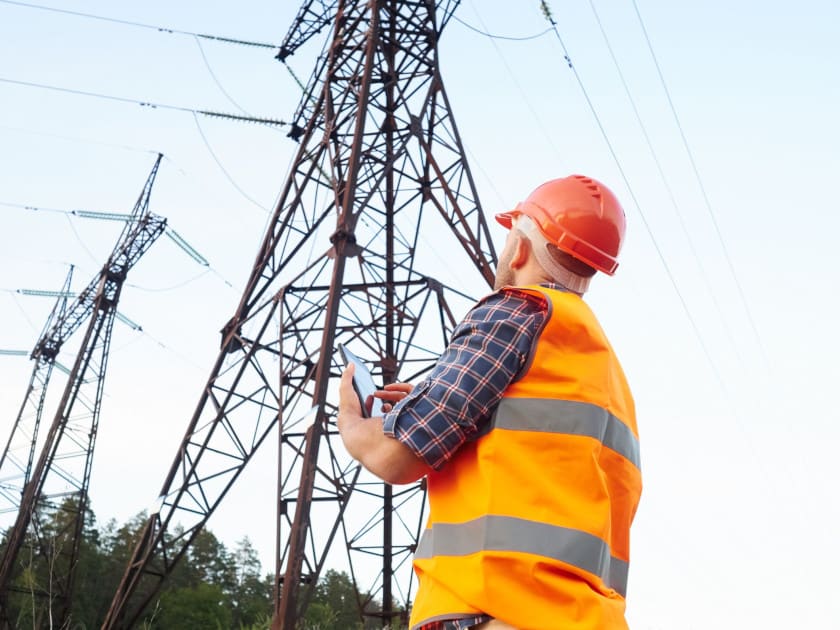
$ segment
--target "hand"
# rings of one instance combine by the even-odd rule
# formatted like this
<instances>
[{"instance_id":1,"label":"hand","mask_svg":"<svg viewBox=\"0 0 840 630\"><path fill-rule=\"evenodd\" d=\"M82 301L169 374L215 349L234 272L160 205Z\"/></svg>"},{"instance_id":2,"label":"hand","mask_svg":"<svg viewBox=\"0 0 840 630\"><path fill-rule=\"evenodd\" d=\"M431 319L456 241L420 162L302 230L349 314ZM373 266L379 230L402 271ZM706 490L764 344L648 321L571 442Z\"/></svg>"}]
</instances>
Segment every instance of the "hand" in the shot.
<instances>
[{"instance_id":1,"label":"hand","mask_svg":"<svg viewBox=\"0 0 840 630\"><path fill-rule=\"evenodd\" d=\"M387 483L396 484L404 484L414 482L427 474L431 469L407 447L392 437L384 434L382 418L366 418L361 415L361 406L352 384L354 366L350 365L343 371L339 389L339 399L337 424L341 438L349 454L371 472ZM376 392L378 397L395 402L403 398L413 387L408 384L396 383Z\"/></svg>"},{"instance_id":2,"label":"hand","mask_svg":"<svg viewBox=\"0 0 840 630\"><path fill-rule=\"evenodd\" d=\"M399 402L413 390L413 384L397 382L385 385L382 390L377 390L374 394L375 397L385 401L382 408L384 412L390 411L395 403Z\"/></svg>"}]
</instances>

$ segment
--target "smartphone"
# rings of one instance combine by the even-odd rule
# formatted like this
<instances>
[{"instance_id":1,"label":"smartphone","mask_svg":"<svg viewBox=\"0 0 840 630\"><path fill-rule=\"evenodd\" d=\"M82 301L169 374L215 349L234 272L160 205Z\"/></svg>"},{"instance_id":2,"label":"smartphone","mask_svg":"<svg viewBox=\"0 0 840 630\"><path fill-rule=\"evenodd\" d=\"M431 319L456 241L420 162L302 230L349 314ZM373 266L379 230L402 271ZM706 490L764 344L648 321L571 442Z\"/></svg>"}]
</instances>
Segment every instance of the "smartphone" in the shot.
<instances>
[{"instance_id":1,"label":"smartphone","mask_svg":"<svg viewBox=\"0 0 840 630\"><path fill-rule=\"evenodd\" d=\"M361 405L362 411L362 415L366 417L377 417L383 414L382 407L383 401L377 398L373 397L374 392L378 389L375 384L373 378L369 369L365 363L351 352L342 344L338 344L338 349L345 365L349 365L352 363L355 367L353 379L353 386ZM369 397L373 400L371 411L368 414L366 402Z\"/></svg>"}]
</instances>

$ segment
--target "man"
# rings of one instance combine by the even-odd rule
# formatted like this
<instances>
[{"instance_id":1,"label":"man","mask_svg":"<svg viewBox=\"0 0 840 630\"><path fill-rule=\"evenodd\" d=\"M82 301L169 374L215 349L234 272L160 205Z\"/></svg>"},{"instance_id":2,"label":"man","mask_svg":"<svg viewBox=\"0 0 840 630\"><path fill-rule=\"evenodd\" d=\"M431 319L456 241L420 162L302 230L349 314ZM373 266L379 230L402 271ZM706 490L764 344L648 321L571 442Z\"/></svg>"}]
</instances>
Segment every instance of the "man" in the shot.
<instances>
[{"instance_id":1,"label":"man","mask_svg":"<svg viewBox=\"0 0 840 630\"><path fill-rule=\"evenodd\" d=\"M509 232L498 265L494 293L479 301L456 330L428 378L414 387L392 383L376 395L395 404L380 418L364 419L351 385L352 368L346 369L341 383L338 427L349 453L387 483L402 484L427 476L430 516L413 561L419 584L411 615L412 630L448 630L506 628L545 630L608 630L628 628L624 616L629 550L629 532L641 491L638 438L633 400L619 363L597 320L581 298L596 270L613 275L626 226L623 210L614 195L599 181L577 175L545 182L514 210L495 217Z\"/></svg>"}]
</instances>

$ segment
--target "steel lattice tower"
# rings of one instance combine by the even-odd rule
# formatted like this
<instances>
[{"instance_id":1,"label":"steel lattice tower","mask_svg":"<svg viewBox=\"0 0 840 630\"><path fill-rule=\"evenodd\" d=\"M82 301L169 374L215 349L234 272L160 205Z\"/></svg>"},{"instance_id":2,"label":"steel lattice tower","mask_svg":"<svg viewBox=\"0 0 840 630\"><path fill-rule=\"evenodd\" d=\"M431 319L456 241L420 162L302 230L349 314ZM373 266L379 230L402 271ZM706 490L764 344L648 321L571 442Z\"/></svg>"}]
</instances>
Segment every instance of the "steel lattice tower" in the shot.
<instances>
[{"instance_id":1,"label":"steel lattice tower","mask_svg":"<svg viewBox=\"0 0 840 630\"><path fill-rule=\"evenodd\" d=\"M53 334L54 323L65 322L73 272L71 267L53 309L30 357L35 362L24 401L12 426L12 430L0 459L0 514L18 513L24 489L30 480L47 393L57 355L67 337L73 333L83 321L74 317L76 325L70 328L61 326L57 328L65 333L57 337Z\"/></svg>"},{"instance_id":2,"label":"steel lattice tower","mask_svg":"<svg viewBox=\"0 0 840 630\"><path fill-rule=\"evenodd\" d=\"M423 485L394 489L373 479L346 455L335 428L337 380L342 369L334 347L341 342L374 366L374 375L383 382L412 380L427 372L443 347L470 298L435 279L455 271L467 279L461 289L476 295L488 291L497 259L439 72L436 43L459 2L452 0L309 0L304 3L277 57L284 59L329 25L330 33L295 116L290 135L299 142L297 153L238 307L224 329L219 353L161 491L157 509L149 516L102 628L133 626L260 445L279 425L278 534L274 628L292 629L303 614L336 536L341 536L360 592L360 615L381 617L383 625L404 615L410 599L410 559L422 522Z\"/></svg>"},{"instance_id":3,"label":"steel lattice tower","mask_svg":"<svg viewBox=\"0 0 840 630\"><path fill-rule=\"evenodd\" d=\"M150 195L162 156L158 155L151 172L112 253L102 269L69 307L61 306L51 315L50 324L31 354L36 363L28 392L0 463L4 471L3 500L14 503L18 490L19 502L15 524L9 531L0 561L0 620L6 627L14 621L8 618L9 594L16 590L12 580L25 567L38 582L23 591L39 600L31 602L37 624L55 623L62 628L69 616L74 579L88 502L88 491L113 325L122 288L128 273L165 229L166 220L148 211ZM53 365L63 345L87 320L87 326L73 365L36 463L32 465L38 433L37 426L43 414L46 391ZM28 440L28 457L19 457L13 447ZM25 546L31 549L25 560L20 553Z\"/></svg>"}]
</instances>

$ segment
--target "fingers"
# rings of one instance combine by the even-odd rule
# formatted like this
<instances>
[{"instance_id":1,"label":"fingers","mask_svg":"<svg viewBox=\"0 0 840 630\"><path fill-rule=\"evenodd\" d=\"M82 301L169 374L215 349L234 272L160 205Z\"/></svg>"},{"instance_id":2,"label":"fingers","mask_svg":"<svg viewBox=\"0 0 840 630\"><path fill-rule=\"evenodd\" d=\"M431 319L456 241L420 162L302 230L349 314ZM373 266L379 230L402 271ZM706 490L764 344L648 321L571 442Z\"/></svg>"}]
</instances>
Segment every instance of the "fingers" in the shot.
<instances>
[{"instance_id":1,"label":"fingers","mask_svg":"<svg viewBox=\"0 0 840 630\"><path fill-rule=\"evenodd\" d=\"M406 383L391 383L384 386L384 388L376 391L374 395L381 400L393 403L399 402L401 400L413 390L413 385Z\"/></svg>"},{"instance_id":2,"label":"fingers","mask_svg":"<svg viewBox=\"0 0 840 630\"><path fill-rule=\"evenodd\" d=\"M413 389L413 385L409 383L396 382L398 383L391 383L384 386L384 390L388 391L401 392L404 394L410 393Z\"/></svg>"},{"instance_id":3,"label":"fingers","mask_svg":"<svg viewBox=\"0 0 840 630\"><path fill-rule=\"evenodd\" d=\"M346 367L342 373L339 389L339 414L343 410L356 413L361 413L361 408L354 390L352 382L354 371L354 365L351 364Z\"/></svg>"},{"instance_id":4,"label":"fingers","mask_svg":"<svg viewBox=\"0 0 840 630\"><path fill-rule=\"evenodd\" d=\"M397 402L406 396L406 394L402 392L395 392L384 390L377 390L374 394L375 397L384 401Z\"/></svg>"}]
</instances>

